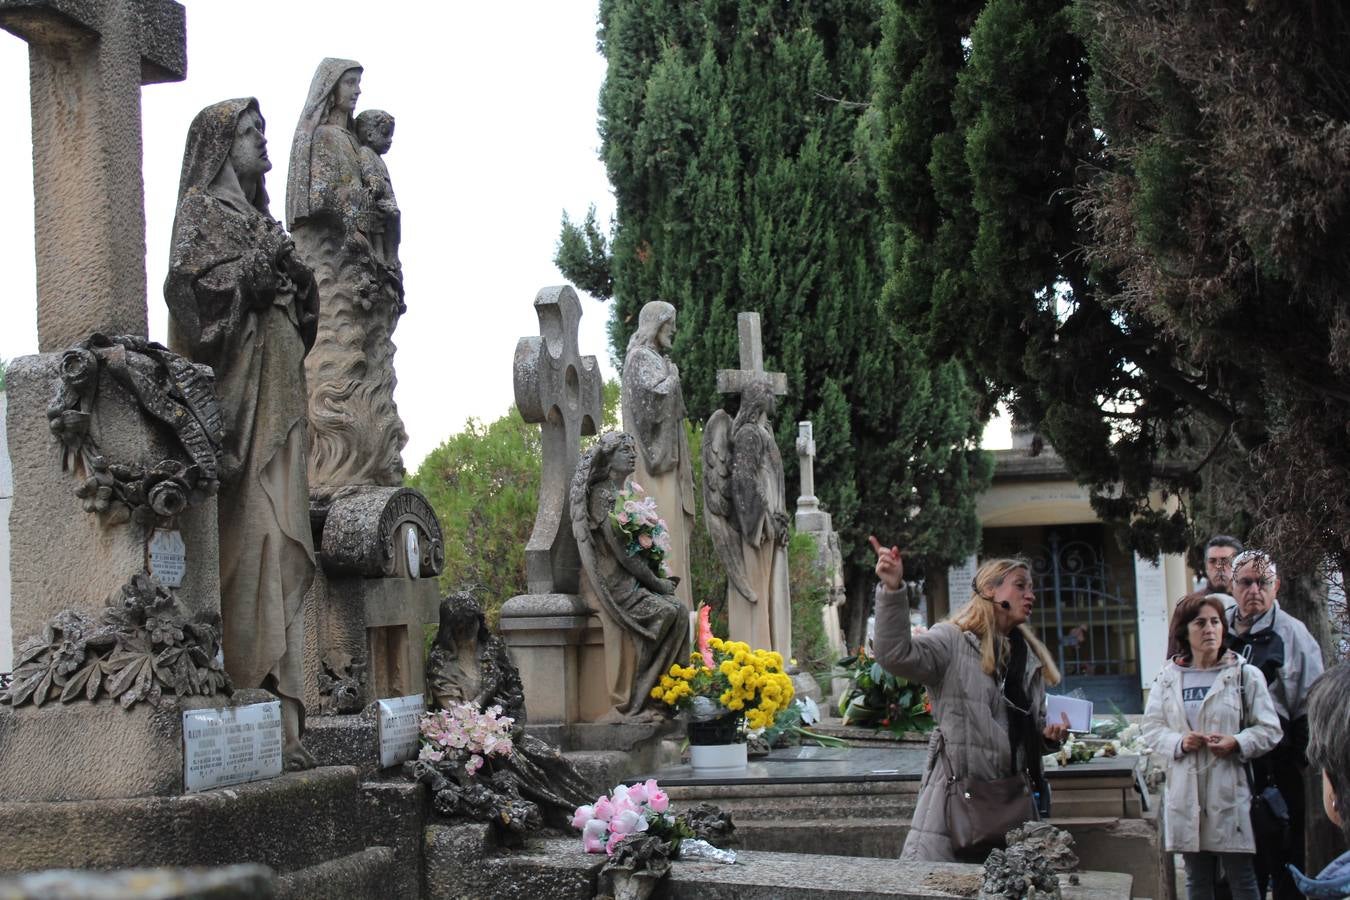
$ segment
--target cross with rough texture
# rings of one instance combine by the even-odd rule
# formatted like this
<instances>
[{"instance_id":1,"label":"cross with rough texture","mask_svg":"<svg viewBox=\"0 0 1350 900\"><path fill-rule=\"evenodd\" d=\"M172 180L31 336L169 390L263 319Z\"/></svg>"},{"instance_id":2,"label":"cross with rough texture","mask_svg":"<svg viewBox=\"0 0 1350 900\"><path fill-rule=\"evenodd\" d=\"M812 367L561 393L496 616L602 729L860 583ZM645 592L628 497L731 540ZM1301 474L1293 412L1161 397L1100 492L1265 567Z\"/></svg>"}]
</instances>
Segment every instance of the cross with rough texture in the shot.
<instances>
[{"instance_id":1,"label":"cross with rough texture","mask_svg":"<svg viewBox=\"0 0 1350 900\"><path fill-rule=\"evenodd\" d=\"M182 80L186 74L186 27L184 6L171 0L0 0L0 26L29 43L34 180L39 351L62 351L94 333L147 335L144 210L140 89L143 84Z\"/></svg>"},{"instance_id":2,"label":"cross with rough texture","mask_svg":"<svg viewBox=\"0 0 1350 900\"><path fill-rule=\"evenodd\" d=\"M528 590L533 594L576 593L580 590L580 560L568 513L569 487L577 465L581 435L595 435L602 420L602 380L595 356L581 356L578 347L578 326L582 311L575 290L566 285L543 288L533 301L540 323L541 336L520 338L514 356L514 398L525 422L541 424L542 466L538 513L525 553Z\"/></svg>"},{"instance_id":3,"label":"cross with rough texture","mask_svg":"<svg viewBox=\"0 0 1350 900\"><path fill-rule=\"evenodd\" d=\"M813 434L813 424L809 421L798 422L798 436L796 442L796 449L799 462L800 494L797 500L798 509L818 509L818 501L814 493L814 476L813 467L816 450Z\"/></svg>"},{"instance_id":4,"label":"cross with rough texture","mask_svg":"<svg viewBox=\"0 0 1350 900\"><path fill-rule=\"evenodd\" d=\"M717 374L717 391L726 394L741 394L752 382L763 382L768 385L772 394L776 396L783 396L787 394L786 374L779 372L766 372L764 368L760 316L758 312L740 312L738 318L740 369L720 369Z\"/></svg>"}]
</instances>

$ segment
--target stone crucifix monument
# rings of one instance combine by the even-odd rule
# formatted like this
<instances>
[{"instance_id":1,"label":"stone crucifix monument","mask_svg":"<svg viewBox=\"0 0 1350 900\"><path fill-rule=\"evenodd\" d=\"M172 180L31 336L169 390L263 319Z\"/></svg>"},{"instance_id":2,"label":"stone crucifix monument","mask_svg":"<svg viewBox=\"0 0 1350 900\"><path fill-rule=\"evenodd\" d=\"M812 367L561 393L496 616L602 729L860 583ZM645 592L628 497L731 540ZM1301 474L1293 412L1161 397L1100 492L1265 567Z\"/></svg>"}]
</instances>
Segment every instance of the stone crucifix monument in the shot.
<instances>
[{"instance_id":1,"label":"stone crucifix monument","mask_svg":"<svg viewBox=\"0 0 1350 900\"><path fill-rule=\"evenodd\" d=\"M775 397L787 394L786 374L765 371L759 313L739 313L740 369L718 371L717 382L719 392L739 395L740 405L735 417L720 409L708 419L703 441L705 519L717 554L728 572L727 602L730 637L756 647L776 650L786 659L791 657L791 612L786 553L789 535L783 465L771 425Z\"/></svg>"},{"instance_id":2,"label":"stone crucifix monument","mask_svg":"<svg viewBox=\"0 0 1350 900\"><path fill-rule=\"evenodd\" d=\"M215 497L220 472L222 423L211 372L146 340L147 324L140 101L141 84L181 80L186 72L184 8L168 0L112 0L99 4L0 0L0 26L29 42L34 167L39 354L14 360L7 369L7 428L15 485L11 520L12 629L16 645L14 678L0 714L0 799L46 801L179 793L183 788L182 709L222 704L227 681L218 661L220 600ZM87 752L95 735L101 752Z\"/></svg>"},{"instance_id":3,"label":"stone crucifix monument","mask_svg":"<svg viewBox=\"0 0 1350 900\"><path fill-rule=\"evenodd\" d=\"M799 466L800 488L795 515L796 531L811 535L818 547L814 565L825 577L829 586L829 594L822 610L825 632L833 652L841 657L848 653L840 622L839 611L846 598L841 547L838 533L834 531L830 514L824 510L815 495L814 476L814 464L816 449L812 423L807 421L798 422L798 434L796 445Z\"/></svg>"},{"instance_id":4,"label":"stone crucifix monument","mask_svg":"<svg viewBox=\"0 0 1350 900\"><path fill-rule=\"evenodd\" d=\"M501 631L520 670L533 723L569 723L583 720L582 693L605 697L602 648L594 648L596 659L584 667L580 660L592 612L581 595L581 563L569 516L568 493L578 460L581 435L595 435L602 419L602 382L595 356L583 356L578 349L578 326L581 315L580 300L569 285L541 289L533 302L540 324L540 336L520 338L514 355L513 378L516 404L526 422L541 426L542 464L538 513L525 550L527 593L508 599L501 611ZM580 683L584 678L591 683L584 692ZM593 717L605 711L607 705L593 712Z\"/></svg>"}]
</instances>

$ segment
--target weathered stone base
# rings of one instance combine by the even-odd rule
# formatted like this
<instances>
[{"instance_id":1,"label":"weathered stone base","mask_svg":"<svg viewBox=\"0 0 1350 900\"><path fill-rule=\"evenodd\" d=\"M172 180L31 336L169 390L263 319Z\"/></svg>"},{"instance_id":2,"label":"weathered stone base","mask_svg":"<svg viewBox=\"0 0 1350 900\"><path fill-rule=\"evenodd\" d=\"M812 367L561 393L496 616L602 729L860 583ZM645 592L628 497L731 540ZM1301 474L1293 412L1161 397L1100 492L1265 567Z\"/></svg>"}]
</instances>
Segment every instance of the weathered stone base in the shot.
<instances>
[{"instance_id":1,"label":"weathered stone base","mask_svg":"<svg viewBox=\"0 0 1350 900\"><path fill-rule=\"evenodd\" d=\"M493 838L490 826L478 824L432 825L426 829L425 843L426 869L423 897L427 900L469 900L489 897L499 900L587 900L596 896L596 877L605 857L582 853L579 839L531 839L522 850L508 851L500 849Z\"/></svg>"},{"instance_id":2,"label":"weathered stone base","mask_svg":"<svg viewBox=\"0 0 1350 900\"><path fill-rule=\"evenodd\" d=\"M509 598L501 610L500 632L520 673L524 688L526 705L532 724L567 724L597 720L609 710L608 692L605 685L603 645L598 618L593 615L579 594L528 594Z\"/></svg>"},{"instance_id":3,"label":"weathered stone base","mask_svg":"<svg viewBox=\"0 0 1350 900\"><path fill-rule=\"evenodd\" d=\"M0 803L0 834L5 834L5 853L0 855L0 875L54 869L118 869L130 862L149 867L217 866L246 862L261 863L283 874L306 868L364 849L363 810L354 768L324 768L280 776L271 780L181 796L40 803Z\"/></svg>"},{"instance_id":4,"label":"weathered stone base","mask_svg":"<svg viewBox=\"0 0 1350 900\"><path fill-rule=\"evenodd\" d=\"M276 699L264 690L244 690L229 696L164 699L157 708L144 701L127 710L105 698L93 703L81 699L65 705L53 700L39 708L29 704L18 707L0 706L0 801L38 802L72 800L101 800L181 794L184 790L182 716L184 710L242 705Z\"/></svg>"},{"instance_id":5,"label":"weathered stone base","mask_svg":"<svg viewBox=\"0 0 1350 900\"><path fill-rule=\"evenodd\" d=\"M378 707L373 703L366 706L358 715L306 716L303 742L320 766L354 766L365 776L379 772Z\"/></svg>"},{"instance_id":6,"label":"weathered stone base","mask_svg":"<svg viewBox=\"0 0 1350 900\"><path fill-rule=\"evenodd\" d=\"M335 657L360 661L365 667L364 701L423 693L425 685L425 651L424 626L437 621L439 596L436 579L372 578L357 576L328 576L320 569L305 600L306 630L304 660L306 709L325 709L326 699L320 692L320 678L326 662Z\"/></svg>"},{"instance_id":7,"label":"weathered stone base","mask_svg":"<svg viewBox=\"0 0 1350 900\"><path fill-rule=\"evenodd\" d=\"M568 725L528 725L529 733L561 749L569 760L597 793L607 792L614 784L632 779L639 774L678 764L680 756L679 746L683 738L683 726L671 719L655 722L579 723Z\"/></svg>"}]
</instances>

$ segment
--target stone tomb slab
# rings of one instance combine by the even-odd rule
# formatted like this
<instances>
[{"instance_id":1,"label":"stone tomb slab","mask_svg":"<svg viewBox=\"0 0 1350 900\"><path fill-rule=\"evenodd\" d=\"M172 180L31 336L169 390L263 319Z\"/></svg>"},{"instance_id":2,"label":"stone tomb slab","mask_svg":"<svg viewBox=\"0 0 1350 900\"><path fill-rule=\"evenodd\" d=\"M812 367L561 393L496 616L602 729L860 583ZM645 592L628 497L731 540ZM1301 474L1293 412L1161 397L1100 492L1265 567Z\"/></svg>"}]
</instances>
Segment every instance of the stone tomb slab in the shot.
<instances>
[{"instance_id":1,"label":"stone tomb slab","mask_svg":"<svg viewBox=\"0 0 1350 900\"><path fill-rule=\"evenodd\" d=\"M814 784L869 781L916 781L921 778L927 754L926 748L838 748L815 746L802 746L775 750L766 757L751 760L743 774L702 774L686 764L663 769L650 774L664 786L771 784Z\"/></svg>"}]
</instances>

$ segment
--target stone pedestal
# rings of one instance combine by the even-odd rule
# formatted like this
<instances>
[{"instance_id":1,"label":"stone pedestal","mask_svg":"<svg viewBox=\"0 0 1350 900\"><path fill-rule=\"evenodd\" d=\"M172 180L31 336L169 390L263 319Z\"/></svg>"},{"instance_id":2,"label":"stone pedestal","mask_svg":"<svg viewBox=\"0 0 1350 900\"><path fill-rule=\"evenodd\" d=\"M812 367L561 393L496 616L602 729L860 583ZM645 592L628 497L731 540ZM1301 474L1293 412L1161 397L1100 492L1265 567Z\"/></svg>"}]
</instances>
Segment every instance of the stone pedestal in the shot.
<instances>
[{"instance_id":1,"label":"stone pedestal","mask_svg":"<svg viewBox=\"0 0 1350 900\"><path fill-rule=\"evenodd\" d=\"M51 617L63 609L74 609L94 617L133 575L146 569L146 529L133 522L105 526L97 513L85 512L75 491L83 479L62 467L63 447L48 428L47 409L59 382L61 354L42 354L15 359L6 369L7 427L15 491L9 523L11 547L11 626L15 645L40 632ZM106 372L100 378L89 431L109 461L152 467L164 459L180 455L160 428L142 418L137 401ZM220 591L216 500L210 496L176 517L187 548L187 572L176 593L187 613L220 613Z\"/></svg>"},{"instance_id":2,"label":"stone pedestal","mask_svg":"<svg viewBox=\"0 0 1350 900\"><path fill-rule=\"evenodd\" d=\"M128 709L105 698L93 703L81 700L66 705L53 700L39 708L29 704L15 708L0 705L0 805L7 801L40 802L174 796L184 792L183 712L187 710L239 706L277 699L263 690L240 690L229 696L164 699L157 707L143 701Z\"/></svg>"},{"instance_id":3,"label":"stone pedestal","mask_svg":"<svg viewBox=\"0 0 1350 900\"><path fill-rule=\"evenodd\" d=\"M500 631L521 674L530 724L568 724L597 721L611 709L605 675L604 641L599 618L590 610L582 596L574 594L528 594L510 598L501 610Z\"/></svg>"},{"instance_id":4,"label":"stone pedestal","mask_svg":"<svg viewBox=\"0 0 1350 900\"><path fill-rule=\"evenodd\" d=\"M435 577L444 566L444 552L439 522L423 496L412 489L370 486L345 489L328 506L312 508L320 566L305 603L305 706L310 713L356 712L375 700L423 693L425 686L425 627L437 621L439 593ZM349 700L340 703L332 690L335 682L345 681Z\"/></svg>"}]
</instances>

